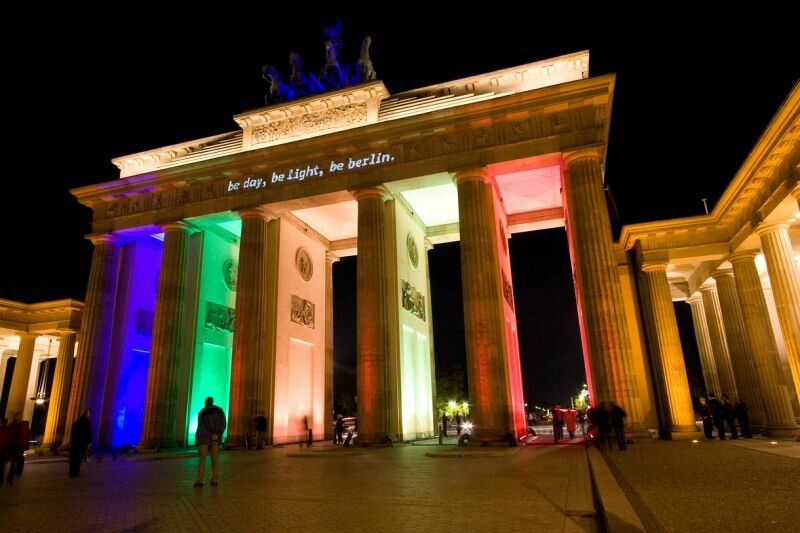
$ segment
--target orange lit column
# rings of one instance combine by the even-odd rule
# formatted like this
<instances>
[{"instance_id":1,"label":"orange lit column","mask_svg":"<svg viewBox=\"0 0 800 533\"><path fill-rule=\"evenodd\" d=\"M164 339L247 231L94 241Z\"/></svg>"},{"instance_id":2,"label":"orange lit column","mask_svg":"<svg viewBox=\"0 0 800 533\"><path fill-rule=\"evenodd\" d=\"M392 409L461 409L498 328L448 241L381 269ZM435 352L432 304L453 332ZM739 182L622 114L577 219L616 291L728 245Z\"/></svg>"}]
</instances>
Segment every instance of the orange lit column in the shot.
<instances>
[{"instance_id":1,"label":"orange lit column","mask_svg":"<svg viewBox=\"0 0 800 533\"><path fill-rule=\"evenodd\" d=\"M761 226L755 230L760 238L765 258L774 300L791 372L795 390L800 394L800 278L794 258L794 254L789 236L787 224L770 224Z\"/></svg>"},{"instance_id":2,"label":"orange lit column","mask_svg":"<svg viewBox=\"0 0 800 533\"><path fill-rule=\"evenodd\" d=\"M661 388L660 395L666 430L672 433L673 438L678 434L690 434L699 431L695 423L695 419L682 350L669 284L666 273L667 263L655 263L642 265L642 280L645 284L649 302L649 308L645 314L647 318L652 358L656 372L656 381Z\"/></svg>"},{"instance_id":3,"label":"orange lit column","mask_svg":"<svg viewBox=\"0 0 800 533\"><path fill-rule=\"evenodd\" d=\"M163 224L164 239L153 323L153 328L140 447L146 449L161 447L174 447L180 444L176 438L177 396L181 352L183 340L182 336L187 278L188 239L193 230L183 222Z\"/></svg>"},{"instance_id":4,"label":"orange lit column","mask_svg":"<svg viewBox=\"0 0 800 533\"><path fill-rule=\"evenodd\" d=\"M64 432L74 360L74 352L77 333L72 330L61 330L59 346L49 404L45 431L41 448L48 449L54 449L61 444Z\"/></svg>"},{"instance_id":5,"label":"orange lit column","mask_svg":"<svg viewBox=\"0 0 800 533\"><path fill-rule=\"evenodd\" d=\"M28 389L30 378L35 342L38 335L26 332L16 332L20 339L9 392L5 415L10 423L15 414L23 415L28 395Z\"/></svg>"},{"instance_id":6,"label":"orange lit column","mask_svg":"<svg viewBox=\"0 0 800 533\"><path fill-rule=\"evenodd\" d=\"M340 259L336 256L327 250L326 255L325 288L325 303L326 307L325 318L325 415L324 423L325 433L325 440L333 440L333 426L331 422L334 415L334 354L333 301L333 285L332 264Z\"/></svg>"},{"instance_id":7,"label":"orange lit column","mask_svg":"<svg viewBox=\"0 0 800 533\"><path fill-rule=\"evenodd\" d=\"M85 309L81 322L81 338L74 364L62 448L69 446L72 423L80 416L84 409L89 409L93 422L92 426L94 435L97 435L97 419L102 411L102 404L106 375L106 366L109 355L111 331L119 270L120 247L124 242L116 236L108 234L90 237L94 245L94 249L87 288Z\"/></svg>"},{"instance_id":8,"label":"orange lit column","mask_svg":"<svg viewBox=\"0 0 800 533\"><path fill-rule=\"evenodd\" d=\"M632 353L619 276L613 250L611 229L603 187L603 180L601 164L602 149L594 148L568 154L564 161L564 201L566 210L568 235L573 266L584 354L593 405L605 401L614 400L628 412L627 420L635 432L645 432L641 425L642 416L639 399L632 378L630 361Z\"/></svg>"},{"instance_id":9,"label":"orange lit column","mask_svg":"<svg viewBox=\"0 0 800 533\"><path fill-rule=\"evenodd\" d=\"M733 266L735 282L745 328L745 335L754 365L755 374L763 403L766 434L774 437L800 435L800 428L795 421L787 388L781 373L778 354L761 283L754 260L756 253L743 252L730 255L729 260Z\"/></svg>"},{"instance_id":10,"label":"orange lit column","mask_svg":"<svg viewBox=\"0 0 800 533\"><path fill-rule=\"evenodd\" d=\"M704 305L701 294L695 293L686 300L691 308L693 322L696 341L699 353L706 392L716 392L721 390L718 377L711 340L705 314Z\"/></svg>"},{"instance_id":11,"label":"orange lit column","mask_svg":"<svg viewBox=\"0 0 800 533\"><path fill-rule=\"evenodd\" d=\"M358 407L358 441L362 444L383 443L390 437L390 414L388 382L389 335L388 310L388 277L386 251L387 232L384 205L389 198L388 192L378 188L370 188L356 191L355 195L358 202L357 306L357 385Z\"/></svg>"},{"instance_id":12,"label":"orange lit column","mask_svg":"<svg viewBox=\"0 0 800 533\"><path fill-rule=\"evenodd\" d=\"M454 179L458 188L460 246L469 392L471 417L475 426L470 440L477 442L487 442L509 440L515 443L517 434L512 388L521 386L521 375L512 371L511 354L518 358L516 351L507 349L510 341L516 343L516 339L506 339L502 269L498 247L498 215L495 211L494 180L484 168L458 172Z\"/></svg>"},{"instance_id":13,"label":"orange lit column","mask_svg":"<svg viewBox=\"0 0 800 533\"><path fill-rule=\"evenodd\" d=\"M749 410L749 421L753 429L760 430L764 428L765 418L761 392L757 383L753 361L748 347L740 305L732 269L723 269L712 274L717 286L725 333L738 395L747 403Z\"/></svg>"},{"instance_id":14,"label":"orange lit column","mask_svg":"<svg viewBox=\"0 0 800 533\"><path fill-rule=\"evenodd\" d=\"M268 419L268 443L272 440L273 415L274 349L274 331L275 311L276 277L274 269L277 262L278 222L272 214L261 208L242 210L239 214L242 220L236 300L236 317L233 342L230 407L227 443L231 445L242 445L251 425L251 420L263 409Z\"/></svg>"},{"instance_id":15,"label":"orange lit column","mask_svg":"<svg viewBox=\"0 0 800 533\"><path fill-rule=\"evenodd\" d=\"M716 365L718 380L718 388L706 391L713 392L720 397L722 393L727 393L731 399L739 396L725 334L725 330L716 286L711 284L702 286L700 290L704 307L705 315L714 361Z\"/></svg>"}]
</instances>

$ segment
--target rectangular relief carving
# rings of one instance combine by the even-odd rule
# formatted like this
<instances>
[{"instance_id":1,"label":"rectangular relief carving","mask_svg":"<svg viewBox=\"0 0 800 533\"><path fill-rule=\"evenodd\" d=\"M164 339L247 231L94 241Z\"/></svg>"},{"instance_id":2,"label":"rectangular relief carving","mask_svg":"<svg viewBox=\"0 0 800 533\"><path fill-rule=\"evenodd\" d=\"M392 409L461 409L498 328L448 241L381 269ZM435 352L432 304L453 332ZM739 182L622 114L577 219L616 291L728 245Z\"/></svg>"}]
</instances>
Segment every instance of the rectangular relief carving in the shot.
<instances>
[{"instance_id":1,"label":"rectangular relief carving","mask_svg":"<svg viewBox=\"0 0 800 533\"><path fill-rule=\"evenodd\" d=\"M235 309L208 301L206 307L205 328L220 331L225 331L233 334L235 314Z\"/></svg>"},{"instance_id":2,"label":"rectangular relief carving","mask_svg":"<svg viewBox=\"0 0 800 533\"><path fill-rule=\"evenodd\" d=\"M411 284L404 280L401 280L402 288L402 307L425 322L425 296L414 288Z\"/></svg>"},{"instance_id":3,"label":"rectangular relief carving","mask_svg":"<svg viewBox=\"0 0 800 533\"><path fill-rule=\"evenodd\" d=\"M292 295L291 310L291 321L308 327L314 329L315 311L314 303L294 295Z\"/></svg>"}]
</instances>

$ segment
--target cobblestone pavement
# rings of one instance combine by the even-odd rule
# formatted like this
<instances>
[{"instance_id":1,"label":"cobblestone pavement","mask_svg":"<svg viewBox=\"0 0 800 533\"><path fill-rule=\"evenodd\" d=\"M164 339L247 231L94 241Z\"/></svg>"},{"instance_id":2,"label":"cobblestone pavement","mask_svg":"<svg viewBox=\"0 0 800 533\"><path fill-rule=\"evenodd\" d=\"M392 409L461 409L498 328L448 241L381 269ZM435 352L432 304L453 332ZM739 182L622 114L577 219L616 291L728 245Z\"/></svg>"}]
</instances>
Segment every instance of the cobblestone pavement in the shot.
<instances>
[{"instance_id":1,"label":"cobblestone pavement","mask_svg":"<svg viewBox=\"0 0 800 533\"><path fill-rule=\"evenodd\" d=\"M626 452L612 451L604 454L609 465L648 531L717 531L734 532L765 531L798 531L797 502L800 492L800 443L782 441L777 445L781 450L770 449L769 439L755 438L736 441L700 440L697 444L690 441L642 441L628 447Z\"/></svg>"},{"instance_id":2,"label":"cobblestone pavement","mask_svg":"<svg viewBox=\"0 0 800 533\"><path fill-rule=\"evenodd\" d=\"M67 478L67 463L60 461L31 461L14 485L0 487L0 528L4 531L85 531L95 532L162 531L449 531L597 531L599 521L586 503L589 479L583 447L525 447L490 456L447 459L427 457L432 447L407 445L390 448L346 449L318 445L311 449L273 448L262 451L238 451L221 453L221 479L218 487L193 488L197 458L176 456L168 460L111 460L85 464L78 479Z\"/></svg>"}]
</instances>

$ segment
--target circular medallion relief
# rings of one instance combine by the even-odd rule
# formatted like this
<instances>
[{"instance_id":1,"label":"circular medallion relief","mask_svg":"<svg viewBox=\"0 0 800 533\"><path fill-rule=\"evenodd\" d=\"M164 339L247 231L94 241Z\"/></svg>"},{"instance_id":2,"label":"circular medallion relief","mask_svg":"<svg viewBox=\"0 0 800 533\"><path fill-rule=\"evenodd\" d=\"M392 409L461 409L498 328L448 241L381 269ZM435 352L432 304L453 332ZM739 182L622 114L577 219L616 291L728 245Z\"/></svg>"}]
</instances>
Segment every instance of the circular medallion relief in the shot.
<instances>
[{"instance_id":1,"label":"circular medallion relief","mask_svg":"<svg viewBox=\"0 0 800 533\"><path fill-rule=\"evenodd\" d=\"M310 280L313 274L313 265L307 249L301 247L297 251L295 261L296 259L296 267L301 278L306 281Z\"/></svg>"},{"instance_id":2,"label":"circular medallion relief","mask_svg":"<svg viewBox=\"0 0 800 533\"><path fill-rule=\"evenodd\" d=\"M419 259L418 250L417 246L411 233L407 234L406 242L409 260L414 268L417 268Z\"/></svg>"},{"instance_id":3,"label":"circular medallion relief","mask_svg":"<svg viewBox=\"0 0 800 533\"><path fill-rule=\"evenodd\" d=\"M238 262L230 257L223 262L222 270L224 282L228 289L232 291L236 291L238 276Z\"/></svg>"}]
</instances>

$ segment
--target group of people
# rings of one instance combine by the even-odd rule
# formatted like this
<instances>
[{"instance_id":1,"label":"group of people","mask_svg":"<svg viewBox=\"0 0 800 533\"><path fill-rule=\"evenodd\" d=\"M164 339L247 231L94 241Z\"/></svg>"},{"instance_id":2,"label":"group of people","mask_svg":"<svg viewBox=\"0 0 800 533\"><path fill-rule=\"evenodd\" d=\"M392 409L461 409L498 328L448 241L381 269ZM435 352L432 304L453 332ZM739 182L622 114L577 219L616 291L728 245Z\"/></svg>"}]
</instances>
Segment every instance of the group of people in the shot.
<instances>
[{"instance_id":1,"label":"group of people","mask_svg":"<svg viewBox=\"0 0 800 533\"><path fill-rule=\"evenodd\" d=\"M715 397L715 393L709 393L707 398L701 395L700 399L699 414L702 420L705 439L713 439L713 426L717 429L719 440L725 440L725 426L727 425L732 439L738 439L739 435L734 419L738 420L743 438L752 438L752 433L749 426L748 408L745 402L738 397L735 403L731 404L727 395L723 393L721 401Z\"/></svg>"},{"instance_id":2,"label":"group of people","mask_svg":"<svg viewBox=\"0 0 800 533\"><path fill-rule=\"evenodd\" d=\"M585 437L585 411L579 411L573 408L568 408L564 409L559 405L553 406L553 414L552 418L554 442L557 443L564 438L564 428L566 427L570 439L575 438L575 434L579 425L582 433Z\"/></svg>"},{"instance_id":3,"label":"group of people","mask_svg":"<svg viewBox=\"0 0 800 533\"><path fill-rule=\"evenodd\" d=\"M9 425L7 418L3 417L0 423L0 473L0 485L4 480L9 484L13 484L14 477L22 474L24 467L24 453L29 447L29 443L31 439L31 432L28 421L22 421L18 412L12 416L12 421Z\"/></svg>"},{"instance_id":4,"label":"group of people","mask_svg":"<svg viewBox=\"0 0 800 533\"><path fill-rule=\"evenodd\" d=\"M559 405L554 405L552 419L554 443L558 443L564 439L564 428L566 427L570 439L574 439L579 426L582 434L590 442L594 442L598 447L607 446L610 450L612 446L612 437L621 451L626 450L627 446L624 430L624 419L627 415L623 408L612 401L607 403L601 401L596 407L583 410L577 410L573 408L563 408ZM585 428L588 420L589 427Z\"/></svg>"}]
</instances>

